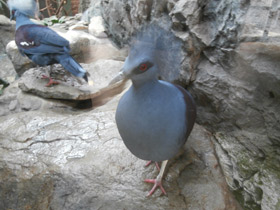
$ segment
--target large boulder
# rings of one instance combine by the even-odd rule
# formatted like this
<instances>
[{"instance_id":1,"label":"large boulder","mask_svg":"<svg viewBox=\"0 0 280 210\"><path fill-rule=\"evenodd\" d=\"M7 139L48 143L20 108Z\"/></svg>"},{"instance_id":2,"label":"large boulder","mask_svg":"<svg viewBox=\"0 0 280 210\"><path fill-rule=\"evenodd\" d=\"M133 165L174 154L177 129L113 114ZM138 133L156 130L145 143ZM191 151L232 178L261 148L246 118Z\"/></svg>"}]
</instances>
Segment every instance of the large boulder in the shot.
<instances>
[{"instance_id":1,"label":"large boulder","mask_svg":"<svg viewBox=\"0 0 280 210\"><path fill-rule=\"evenodd\" d=\"M51 109L55 103L50 100L43 100L46 99L59 99L67 102L66 104L73 106L78 106L83 103L86 104L87 100L92 100L91 104L103 103L102 101L106 102L108 98L122 91L125 86L118 84L108 86L109 81L118 73L124 62L112 60L99 60L90 64L82 64L83 68L89 73L89 83L87 83L80 78L75 77L66 71L59 65L55 65L52 70L51 75L54 80L60 82L60 84L50 87L46 87L48 80L46 79L42 79L42 75L49 70L48 66L44 68L40 67L32 68L25 72L20 79L10 84L10 86L5 89L4 93L0 98L0 116L8 115L24 111L30 111L39 110L43 108L47 109L47 108Z\"/></svg>"},{"instance_id":2,"label":"large boulder","mask_svg":"<svg viewBox=\"0 0 280 210\"><path fill-rule=\"evenodd\" d=\"M104 89L108 86L108 82L113 79L114 75L117 75L124 63L120 61L108 60L99 60L90 64L82 64L82 66L89 74L88 78L89 82L88 83L84 81L80 78L75 77L65 70L58 64L53 66L50 76L56 81L60 84L50 87L44 86L48 83L48 79L42 79L42 75L49 70L49 67L39 67L30 69L23 74L19 81L19 88L25 92L32 93L43 98L52 99L75 100L84 100L94 98L100 95Z\"/></svg>"},{"instance_id":3,"label":"large boulder","mask_svg":"<svg viewBox=\"0 0 280 210\"><path fill-rule=\"evenodd\" d=\"M177 1L171 0L160 1L140 0L125 1L117 0L101 0L102 13L108 33L118 45L122 46L128 43L132 34L144 25L150 22L157 22L160 26L170 25L174 34L184 42L184 58L180 69L171 69L173 74L161 75L163 79L186 85L194 97L198 107L198 123L207 127L215 136L216 151L229 185L244 208L253 209L278 209L280 201L280 156L279 152L280 142L279 112L280 96L279 48L280 42L280 27L277 23L279 14L277 7L277 1L261 1L255 0L249 1L181 0Z\"/></svg>"}]
</instances>

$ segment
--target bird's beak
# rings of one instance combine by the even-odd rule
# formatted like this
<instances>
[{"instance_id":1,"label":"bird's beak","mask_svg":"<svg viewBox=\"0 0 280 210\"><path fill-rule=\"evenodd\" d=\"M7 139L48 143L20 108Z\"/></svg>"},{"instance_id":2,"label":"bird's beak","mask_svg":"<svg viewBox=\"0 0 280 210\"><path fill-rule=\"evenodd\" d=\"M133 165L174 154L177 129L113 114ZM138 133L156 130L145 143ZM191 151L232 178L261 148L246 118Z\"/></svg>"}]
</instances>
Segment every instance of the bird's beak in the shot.
<instances>
[{"instance_id":1,"label":"bird's beak","mask_svg":"<svg viewBox=\"0 0 280 210\"><path fill-rule=\"evenodd\" d=\"M126 82L128 79L126 75L123 70L122 68L121 71L110 81L109 85L115 84L121 81L122 82Z\"/></svg>"}]
</instances>

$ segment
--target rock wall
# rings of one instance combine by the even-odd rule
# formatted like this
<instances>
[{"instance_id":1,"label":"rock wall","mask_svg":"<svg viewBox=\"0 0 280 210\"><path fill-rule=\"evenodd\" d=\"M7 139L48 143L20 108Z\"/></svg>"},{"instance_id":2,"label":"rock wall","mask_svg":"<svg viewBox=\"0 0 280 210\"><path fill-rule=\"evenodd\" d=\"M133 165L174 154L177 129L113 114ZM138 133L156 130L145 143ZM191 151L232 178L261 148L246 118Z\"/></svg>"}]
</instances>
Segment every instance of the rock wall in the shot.
<instances>
[{"instance_id":1,"label":"rock wall","mask_svg":"<svg viewBox=\"0 0 280 210\"><path fill-rule=\"evenodd\" d=\"M144 25L150 22L157 22L161 25L170 25L175 35L181 39L184 44L184 59L180 70L172 70L176 78L172 78L167 75L162 75L163 79L174 81L187 86L195 98L198 108L198 123L207 127L214 134L216 151L228 183L239 201L245 209L280 209L280 203L280 99L280 27L279 23L280 7L280 2L276 0L171 0L101 0L102 13L108 32L112 38L119 46L127 45L132 34Z\"/></svg>"},{"instance_id":2,"label":"rock wall","mask_svg":"<svg viewBox=\"0 0 280 210\"><path fill-rule=\"evenodd\" d=\"M96 0L80 0L79 6L79 10L80 12L84 12L86 10L90 7L91 2L94 2Z\"/></svg>"}]
</instances>

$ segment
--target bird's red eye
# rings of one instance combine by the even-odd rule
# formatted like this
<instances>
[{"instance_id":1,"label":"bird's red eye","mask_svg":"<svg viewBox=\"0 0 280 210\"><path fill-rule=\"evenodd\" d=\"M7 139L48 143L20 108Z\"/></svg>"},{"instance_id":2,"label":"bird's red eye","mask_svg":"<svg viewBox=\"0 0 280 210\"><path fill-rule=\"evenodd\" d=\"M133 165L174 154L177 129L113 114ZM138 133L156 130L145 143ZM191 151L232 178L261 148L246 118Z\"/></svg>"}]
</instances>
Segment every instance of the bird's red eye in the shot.
<instances>
[{"instance_id":1,"label":"bird's red eye","mask_svg":"<svg viewBox=\"0 0 280 210\"><path fill-rule=\"evenodd\" d=\"M139 68L142 72L143 71L147 70L147 64L141 64Z\"/></svg>"}]
</instances>

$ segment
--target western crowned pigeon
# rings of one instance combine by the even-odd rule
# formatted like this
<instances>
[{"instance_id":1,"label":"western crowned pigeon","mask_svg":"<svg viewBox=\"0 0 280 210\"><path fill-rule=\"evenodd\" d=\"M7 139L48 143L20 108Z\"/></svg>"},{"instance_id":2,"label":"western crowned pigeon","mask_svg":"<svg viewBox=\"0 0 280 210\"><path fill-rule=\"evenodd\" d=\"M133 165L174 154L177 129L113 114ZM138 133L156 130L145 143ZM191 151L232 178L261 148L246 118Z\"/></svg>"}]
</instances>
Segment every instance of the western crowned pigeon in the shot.
<instances>
[{"instance_id":1,"label":"western crowned pigeon","mask_svg":"<svg viewBox=\"0 0 280 210\"><path fill-rule=\"evenodd\" d=\"M122 70L119 74L111 83L115 83L122 79L126 80L131 78L132 84L128 91L123 95L119 102L116 112L116 119L117 127L126 147L137 157L144 160L163 161L161 167L159 174L156 179L146 179L145 182L155 183L148 195L152 195L156 188L160 186L162 193L167 194L162 186L162 177L168 160L176 155L181 147L184 145L193 127L196 116L196 108L194 100L188 91L181 87L158 79L158 74L171 74L179 71L182 58L181 53L181 43L170 30L164 29L155 24L151 24L138 33L132 44L129 55L126 59Z\"/></svg>"},{"instance_id":2,"label":"western crowned pigeon","mask_svg":"<svg viewBox=\"0 0 280 210\"><path fill-rule=\"evenodd\" d=\"M19 50L23 56L24 54L35 63L40 66L53 65L51 64L59 63L68 71L74 75L78 77L83 77L87 82L88 79L85 71L78 62L77 62L69 55L70 49L69 45L69 41L60 36L56 32L49 28L45 26L37 24L29 19L29 17L34 17L38 12L38 8L36 2L33 0L9 0L8 3L11 13L11 19L16 19L16 26L15 41ZM54 81L49 76L50 82L45 86L49 86L53 84L58 84Z\"/></svg>"}]
</instances>

